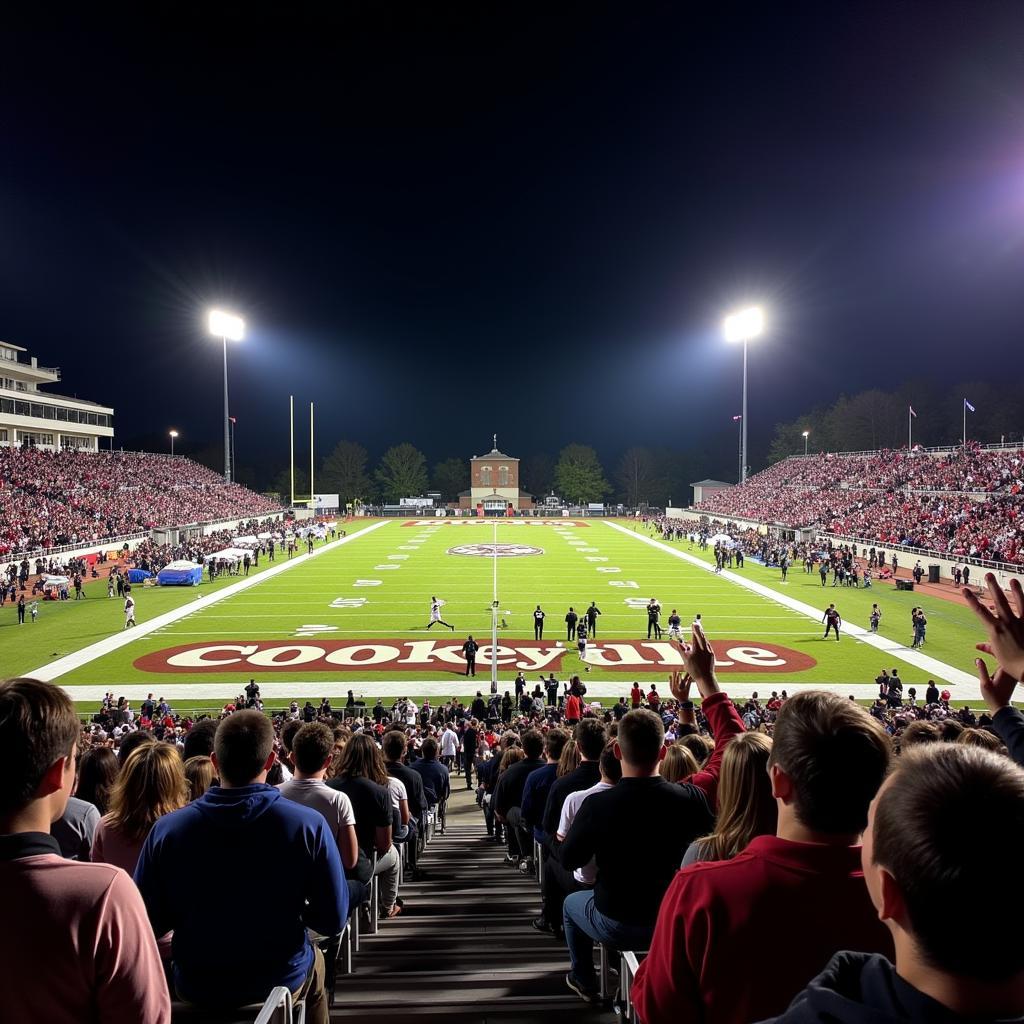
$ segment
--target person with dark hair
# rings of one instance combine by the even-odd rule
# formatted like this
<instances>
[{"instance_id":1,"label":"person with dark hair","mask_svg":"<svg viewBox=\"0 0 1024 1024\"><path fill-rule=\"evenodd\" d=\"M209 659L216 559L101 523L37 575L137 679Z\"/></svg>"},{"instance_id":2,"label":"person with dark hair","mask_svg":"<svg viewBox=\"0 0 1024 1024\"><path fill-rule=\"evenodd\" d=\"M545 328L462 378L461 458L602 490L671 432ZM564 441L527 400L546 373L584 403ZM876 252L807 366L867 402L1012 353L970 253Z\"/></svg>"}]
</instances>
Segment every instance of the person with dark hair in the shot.
<instances>
[{"instance_id":1,"label":"person with dark hair","mask_svg":"<svg viewBox=\"0 0 1024 1024\"><path fill-rule=\"evenodd\" d=\"M563 921L572 965L565 983L588 1003L597 1000L597 986L593 963L593 943L603 941L618 949L643 949L650 943L662 898L690 842L709 832L714 820L718 774L724 750L733 737L745 731L737 711L717 684L714 652L701 627L693 627L693 645L679 644L688 679L695 681L703 698L702 708L715 738L715 749L704 770L683 783L670 783L657 772L664 750L664 724L657 714L644 709L627 713L618 725L614 754L622 763L622 780L610 790L590 795L583 803L556 855L564 869L582 868L595 860L597 872L594 890L572 893L564 901ZM672 679L682 705L688 705L688 685ZM638 875L637 865L643 863L644 871Z\"/></svg>"},{"instance_id":2,"label":"person with dark hair","mask_svg":"<svg viewBox=\"0 0 1024 1024\"><path fill-rule=\"evenodd\" d=\"M26 678L0 681L0 876L0 980L3 1018L21 1024L74 1024L87 1020L129 1024L170 1024L170 998L156 943L141 898L129 875L115 866L63 860L56 840L49 835L51 825L61 817L75 780L76 747L82 729L71 701L61 687Z\"/></svg>"},{"instance_id":3,"label":"person with dark hair","mask_svg":"<svg viewBox=\"0 0 1024 1024\"><path fill-rule=\"evenodd\" d=\"M295 769L293 778L276 786L278 791L285 797L318 811L323 815L336 842L344 871L351 876L347 880L350 904L363 902L366 897L366 886L354 877L359 852L355 824L355 815L351 801L345 793L327 786L324 779L334 757L334 735L330 727L323 723L303 724L293 736L292 751Z\"/></svg>"},{"instance_id":4,"label":"person with dark hair","mask_svg":"<svg viewBox=\"0 0 1024 1024\"><path fill-rule=\"evenodd\" d=\"M478 729L479 725L478 719L475 715L470 721L463 733L462 739L463 765L467 790L473 790L472 775L475 764L479 739Z\"/></svg>"},{"instance_id":5,"label":"person with dark hair","mask_svg":"<svg viewBox=\"0 0 1024 1024\"><path fill-rule=\"evenodd\" d=\"M405 733L396 729L385 733L382 742L382 746L386 770L389 776L398 780L404 785L407 796L410 817L404 842L408 844L407 848L411 878L416 881L420 874L417 863L417 835L426 817L427 805L421 776L403 763L408 751L408 743Z\"/></svg>"},{"instance_id":6,"label":"person with dark hair","mask_svg":"<svg viewBox=\"0 0 1024 1024\"><path fill-rule=\"evenodd\" d=\"M567 756L567 750L574 747L581 759L576 767L555 779L551 786L542 817L542 828L548 839L548 848L551 852L558 826L563 803L570 793L591 787L599 781L599 770L598 761L607 739L605 725L595 718L582 719L573 732L573 743L563 748L563 757Z\"/></svg>"},{"instance_id":7,"label":"person with dark hair","mask_svg":"<svg viewBox=\"0 0 1024 1024\"><path fill-rule=\"evenodd\" d=\"M118 760L112 749L106 746L96 746L87 750L80 760L78 770L78 779L75 794L78 798L94 805L101 815L107 813L112 790L118 776L119 766Z\"/></svg>"},{"instance_id":8,"label":"person with dark hair","mask_svg":"<svg viewBox=\"0 0 1024 1024\"><path fill-rule=\"evenodd\" d=\"M420 752L421 756L409 766L411 770L420 776L426 801L431 806L447 800L451 792L449 771L438 759L438 742L433 738L428 736L423 742Z\"/></svg>"},{"instance_id":9,"label":"person with dark hair","mask_svg":"<svg viewBox=\"0 0 1024 1024\"><path fill-rule=\"evenodd\" d=\"M768 766L779 818L776 835L754 837L745 850L728 860L695 864L678 872L662 903L648 957L641 966L631 992L644 1024L661 1024L694 1018L712 1024L756 1021L780 1012L837 948L891 953L893 943L872 907L862 879L859 840L866 825L869 806L889 770L892 746L880 724L864 709L837 694L809 690L790 697L779 709ZM761 960L765 935L776 933L785 922L785 955ZM736 985L735 963L744 963L744 984Z\"/></svg>"},{"instance_id":10,"label":"person with dark hair","mask_svg":"<svg viewBox=\"0 0 1024 1024\"><path fill-rule=\"evenodd\" d=\"M268 718L255 709L232 713L218 726L212 758L221 781L199 799L155 822L146 841L134 874L156 933L174 932L172 943L174 983L181 998L200 1006L233 1007L262 1001L273 987L283 985L305 1000L307 1020L326 1024L328 1017L322 952L308 939L307 928L325 936L341 932L348 915L348 892L337 844L322 813L288 799L264 781L275 760L273 726ZM179 898L181 893L199 890L211 878L234 878L242 865L254 878L274 877L273 900L254 899L248 886L227 885L218 890L217 914L230 928L231 941L226 941L223 929L211 927L210 909L203 900Z\"/></svg>"},{"instance_id":11,"label":"person with dark hair","mask_svg":"<svg viewBox=\"0 0 1024 1024\"><path fill-rule=\"evenodd\" d=\"M219 724L216 719L205 718L198 720L185 735L184 741L183 758L186 762L194 756L210 756L214 750L214 738Z\"/></svg>"},{"instance_id":12,"label":"person with dark hair","mask_svg":"<svg viewBox=\"0 0 1024 1024\"><path fill-rule=\"evenodd\" d=\"M1002 755L961 744L941 744L920 748L900 758L895 772L885 781L872 804L863 841L862 860L866 888L876 912L893 937L895 960L865 952L837 952L824 969L776 1020L776 1024L820 1024L837 1021L933 1021L938 1022L1020 1020L1024 1014L1024 946L1014 941L979 941L979 936L996 936L1024 915L1024 890L1013 884L1001 886L999 900L977 900L978 878L1013 879L1024 834L1024 772Z\"/></svg>"},{"instance_id":13,"label":"person with dark hair","mask_svg":"<svg viewBox=\"0 0 1024 1024\"><path fill-rule=\"evenodd\" d=\"M127 759L135 749L146 743L155 742L155 737L150 731L140 729L133 732L128 733L121 742L118 748L117 756L120 766L123 767Z\"/></svg>"},{"instance_id":14,"label":"person with dark hair","mask_svg":"<svg viewBox=\"0 0 1024 1024\"><path fill-rule=\"evenodd\" d=\"M506 863L515 863L525 873L529 873L533 868L532 845L532 833L522 820L522 805L523 793L528 776L534 771L543 767L544 738L537 729L528 729L520 736L525 757L502 773L497 782L492 799L492 806L496 819L505 826L508 848Z\"/></svg>"}]
</instances>

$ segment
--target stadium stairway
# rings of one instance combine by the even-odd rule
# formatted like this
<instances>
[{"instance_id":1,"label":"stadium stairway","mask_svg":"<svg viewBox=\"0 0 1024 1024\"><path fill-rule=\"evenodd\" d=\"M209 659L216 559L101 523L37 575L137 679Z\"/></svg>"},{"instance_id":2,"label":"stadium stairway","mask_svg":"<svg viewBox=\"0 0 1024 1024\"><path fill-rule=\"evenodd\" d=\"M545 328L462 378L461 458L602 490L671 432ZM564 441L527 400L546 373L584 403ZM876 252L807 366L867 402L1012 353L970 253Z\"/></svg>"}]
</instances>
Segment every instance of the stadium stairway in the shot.
<instances>
[{"instance_id":1,"label":"stadium stairway","mask_svg":"<svg viewBox=\"0 0 1024 1024\"><path fill-rule=\"evenodd\" d=\"M563 943L533 930L529 922L540 912L540 897L536 880L503 863L504 847L487 841L482 814L461 778L453 775L445 835L437 834L422 858L423 880L403 882L401 894L406 906L400 917L383 923L375 936L362 936L353 975L339 975L331 1021L363 1020L377 1024L408 1024L410 1017L445 1024L515 1024L557 1019L560 1024L609 1024L616 1019L613 1010L588 1007L564 984L569 958Z\"/></svg>"}]
</instances>

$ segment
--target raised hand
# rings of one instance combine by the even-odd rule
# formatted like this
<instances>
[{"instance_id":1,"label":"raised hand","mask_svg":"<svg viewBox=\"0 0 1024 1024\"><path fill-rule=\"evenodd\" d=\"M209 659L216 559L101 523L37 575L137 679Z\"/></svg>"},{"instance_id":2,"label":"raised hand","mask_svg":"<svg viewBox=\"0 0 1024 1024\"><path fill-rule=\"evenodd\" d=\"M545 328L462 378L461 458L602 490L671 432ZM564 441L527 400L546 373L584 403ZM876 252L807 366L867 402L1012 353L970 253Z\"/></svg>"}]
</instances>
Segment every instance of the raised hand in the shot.
<instances>
[{"instance_id":1,"label":"raised hand","mask_svg":"<svg viewBox=\"0 0 1024 1024\"><path fill-rule=\"evenodd\" d=\"M693 680L689 674L676 671L669 674L668 680L670 691L675 699L681 703L690 700L690 690Z\"/></svg>"},{"instance_id":2,"label":"raised hand","mask_svg":"<svg viewBox=\"0 0 1024 1024\"><path fill-rule=\"evenodd\" d=\"M1024 589L1016 578L1011 580L1010 587L1013 599L1013 607L994 575L989 572L985 578L994 608L989 610L968 587L962 590L965 599L985 627L988 634L988 641L977 645L977 649L990 654L997 659L1000 669L1017 681L1024 679Z\"/></svg>"},{"instance_id":3,"label":"raised hand","mask_svg":"<svg viewBox=\"0 0 1024 1024\"><path fill-rule=\"evenodd\" d=\"M1017 680L1009 673L998 666L995 674L990 676L987 665L980 657L976 662L978 673L981 693L986 705L991 711L995 712L1011 704L1013 693L1017 685ZM988 645L978 645L979 647Z\"/></svg>"},{"instance_id":4,"label":"raised hand","mask_svg":"<svg viewBox=\"0 0 1024 1024\"><path fill-rule=\"evenodd\" d=\"M715 657L714 652L700 625L695 623L692 628L692 645L681 644L681 652L686 672L696 684L703 698L720 691L715 673Z\"/></svg>"}]
</instances>

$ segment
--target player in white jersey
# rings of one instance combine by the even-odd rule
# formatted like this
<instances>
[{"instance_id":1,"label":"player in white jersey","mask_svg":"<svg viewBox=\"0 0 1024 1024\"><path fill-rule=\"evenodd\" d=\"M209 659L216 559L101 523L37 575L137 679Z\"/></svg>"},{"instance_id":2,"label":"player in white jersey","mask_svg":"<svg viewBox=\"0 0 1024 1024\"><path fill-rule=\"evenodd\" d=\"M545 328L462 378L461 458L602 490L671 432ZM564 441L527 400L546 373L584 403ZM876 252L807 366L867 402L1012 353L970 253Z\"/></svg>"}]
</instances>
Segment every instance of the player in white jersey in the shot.
<instances>
[{"instance_id":1,"label":"player in white jersey","mask_svg":"<svg viewBox=\"0 0 1024 1024\"><path fill-rule=\"evenodd\" d=\"M438 623L449 628L450 630L454 631L454 627L442 619L441 614L441 607L446 603L435 596L431 597L430 616L430 620L427 625L427 629Z\"/></svg>"},{"instance_id":2,"label":"player in white jersey","mask_svg":"<svg viewBox=\"0 0 1024 1024\"><path fill-rule=\"evenodd\" d=\"M135 614L135 601L130 594L126 596L124 607L125 621L125 628L136 625Z\"/></svg>"}]
</instances>

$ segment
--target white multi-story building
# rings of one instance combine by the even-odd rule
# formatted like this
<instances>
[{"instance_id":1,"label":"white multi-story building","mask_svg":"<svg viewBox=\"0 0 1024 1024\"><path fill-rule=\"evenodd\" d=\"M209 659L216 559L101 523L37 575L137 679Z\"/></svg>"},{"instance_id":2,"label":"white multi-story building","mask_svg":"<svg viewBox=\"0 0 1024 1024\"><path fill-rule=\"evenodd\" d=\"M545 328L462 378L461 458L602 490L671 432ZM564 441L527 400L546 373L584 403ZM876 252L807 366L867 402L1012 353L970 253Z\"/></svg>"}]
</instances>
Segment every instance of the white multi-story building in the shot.
<instances>
[{"instance_id":1,"label":"white multi-story building","mask_svg":"<svg viewBox=\"0 0 1024 1024\"><path fill-rule=\"evenodd\" d=\"M88 401L41 391L40 386L60 381L60 369L39 366L35 357L25 358L23 348L0 341L0 445L14 446L25 443L51 449L74 448L98 451L100 438L113 438L113 409Z\"/></svg>"}]
</instances>

